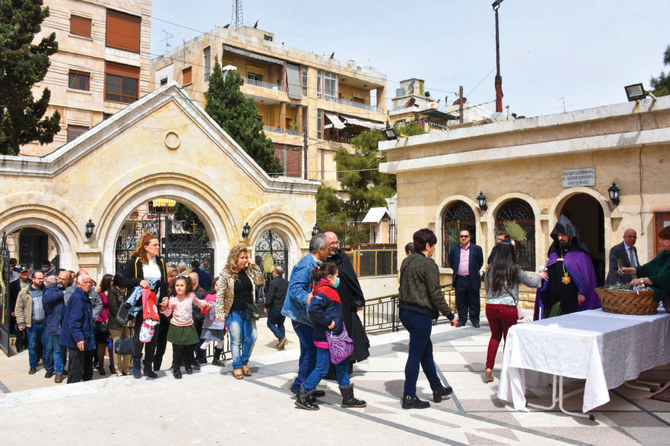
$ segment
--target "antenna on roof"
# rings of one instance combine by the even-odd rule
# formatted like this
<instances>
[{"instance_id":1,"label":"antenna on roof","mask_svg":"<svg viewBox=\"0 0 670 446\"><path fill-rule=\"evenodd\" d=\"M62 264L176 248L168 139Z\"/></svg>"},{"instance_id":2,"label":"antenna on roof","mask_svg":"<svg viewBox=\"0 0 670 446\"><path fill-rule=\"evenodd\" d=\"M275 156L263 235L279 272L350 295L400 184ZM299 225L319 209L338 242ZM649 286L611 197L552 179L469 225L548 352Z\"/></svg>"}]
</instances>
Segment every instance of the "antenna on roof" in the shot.
<instances>
[{"instance_id":1,"label":"antenna on roof","mask_svg":"<svg viewBox=\"0 0 670 446\"><path fill-rule=\"evenodd\" d=\"M162 32L165 33L165 37L160 41L165 41L165 52L167 53L169 49L172 45L169 43L169 39L175 36L172 35L172 34L163 29L162 28Z\"/></svg>"},{"instance_id":2,"label":"antenna on roof","mask_svg":"<svg viewBox=\"0 0 670 446\"><path fill-rule=\"evenodd\" d=\"M232 4L232 9L231 22L233 29L237 29L243 26L243 13L242 0L234 0Z\"/></svg>"}]
</instances>

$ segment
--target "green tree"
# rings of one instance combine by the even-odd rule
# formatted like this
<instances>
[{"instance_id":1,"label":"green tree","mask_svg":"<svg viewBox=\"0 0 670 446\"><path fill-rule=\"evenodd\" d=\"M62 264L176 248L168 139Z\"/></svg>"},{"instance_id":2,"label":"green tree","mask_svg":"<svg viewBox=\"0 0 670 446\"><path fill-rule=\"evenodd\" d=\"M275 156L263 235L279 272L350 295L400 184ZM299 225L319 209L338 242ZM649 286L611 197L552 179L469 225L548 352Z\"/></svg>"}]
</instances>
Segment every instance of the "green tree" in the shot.
<instances>
[{"instance_id":1,"label":"green tree","mask_svg":"<svg viewBox=\"0 0 670 446\"><path fill-rule=\"evenodd\" d=\"M34 37L41 29L41 23L49 14L49 9L42 6L42 1L28 0L0 0L0 154L14 155L18 153L21 145L34 141L44 144L52 142L54 135L60 131L60 114L56 111L49 117L42 119L47 109L50 98L50 91L45 88L39 100L35 101L31 90L34 84L41 81L45 76L50 65L49 56L57 52L58 48L54 33L41 39L39 43L33 44Z\"/></svg>"},{"instance_id":2,"label":"green tree","mask_svg":"<svg viewBox=\"0 0 670 446\"><path fill-rule=\"evenodd\" d=\"M658 78L652 77L650 81L651 87L652 85L654 95L661 96L670 95L670 74L666 74L663 72L661 72ZM664 57L663 61L665 66L670 66L670 46L669 44L664 53Z\"/></svg>"},{"instance_id":3,"label":"green tree","mask_svg":"<svg viewBox=\"0 0 670 446\"><path fill-rule=\"evenodd\" d=\"M208 236L204 225L199 218L191 209L181 203L176 202L174 209L174 219L180 221L184 221L184 229L191 232L194 236L199 237Z\"/></svg>"},{"instance_id":4,"label":"green tree","mask_svg":"<svg viewBox=\"0 0 670 446\"><path fill-rule=\"evenodd\" d=\"M379 164L386 161L386 153L381 152L377 149L379 141L385 140L383 134L379 129L360 134L351 141L355 149L353 153L344 148L339 149L335 156L338 175L343 192L349 197L341 207L341 211L335 215L341 218L343 213L348 220L360 220L371 207L386 207L386 199L396 194L396 175L382 173L378 171ZM324 191L321 195L317 194L317 215L327 215L337 209L334 205L330 191ZM396 131L403 136L412 136L418 134L425 133L415 122L401 127L396 127Z\"/></svg>"},{"instance_id":5,"label":"green tree","mask_svg":"<svg viewBox=\"0 0 670 446\"><path fill-rule=\"evenodd\" d=\"M243 78L235 71L229 71L224 79L218 59L215 59L214 68L209 80L209 86L206 95L206 102L205 111L255 160L257 164L269 174L275 176L282 174L283 170L281 163L274 153L274 144L264 133L262 120L258 119L258 110L252 98L246 98L239 88L243 85Z\"/></svg>"}]
</instances>

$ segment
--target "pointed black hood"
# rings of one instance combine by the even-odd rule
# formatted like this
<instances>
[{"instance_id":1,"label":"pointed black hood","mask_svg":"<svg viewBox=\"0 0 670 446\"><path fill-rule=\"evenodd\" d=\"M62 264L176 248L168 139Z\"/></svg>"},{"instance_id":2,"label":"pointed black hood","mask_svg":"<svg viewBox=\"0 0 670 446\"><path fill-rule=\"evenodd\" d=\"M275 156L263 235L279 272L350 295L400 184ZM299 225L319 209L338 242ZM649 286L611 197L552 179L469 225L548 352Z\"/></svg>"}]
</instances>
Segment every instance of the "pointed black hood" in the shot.
<instances>
[{"instance_id":1,"label":"pointed black hood","mask_svg":"<svg viewBox=\"0 0 670 446\"><path fill-rule=\"evenodd\" d=\"M557 223L553 229L550 235L553 240L550 250L550 252L559 249L558 238L559 233L567 234L573 237L572 245L589 254L590 252L587 246L581 238L575 226L565 215L561 215Z\"/></svg>"}]
</instances>

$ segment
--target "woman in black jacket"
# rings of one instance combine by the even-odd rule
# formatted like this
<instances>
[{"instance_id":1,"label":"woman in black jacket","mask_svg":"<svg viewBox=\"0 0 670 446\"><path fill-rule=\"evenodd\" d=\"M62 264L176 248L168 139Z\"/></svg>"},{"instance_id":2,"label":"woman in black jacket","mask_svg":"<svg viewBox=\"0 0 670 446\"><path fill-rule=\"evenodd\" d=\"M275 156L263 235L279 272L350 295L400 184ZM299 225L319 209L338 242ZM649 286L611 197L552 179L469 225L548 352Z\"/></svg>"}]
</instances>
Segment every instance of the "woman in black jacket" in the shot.
<instances>
[{"instance_id":1,"label":"woman in black jacket","mask_svg":"<svg viewBox=\"0 0 670 446\"><path fill-rule=\"evenodd\" d=\"M156 235L149 233L144 233L141 237L134 252L127 263L123 272L123 285L130 294L137 285L146 288L150 288L149 280L160 280L159 285L156 291L156 302L160 302L161 297L167 297L167 272L164 259L158 255L161 246ZM167 339L165 334L165 338L161 340L161 325L155 327L155 332L150 342L144 343L140 341L139 337L143 320L143 312L141 308L135 319L135 328L133 336L133 348L132 365L134 378L141 378L140 364L142 359L142 351L144 347L144 375L153 378L158 378L153 368L154 356L157 346L162 344L162 352L164 352Z\"/></svg>"}]
</instances>

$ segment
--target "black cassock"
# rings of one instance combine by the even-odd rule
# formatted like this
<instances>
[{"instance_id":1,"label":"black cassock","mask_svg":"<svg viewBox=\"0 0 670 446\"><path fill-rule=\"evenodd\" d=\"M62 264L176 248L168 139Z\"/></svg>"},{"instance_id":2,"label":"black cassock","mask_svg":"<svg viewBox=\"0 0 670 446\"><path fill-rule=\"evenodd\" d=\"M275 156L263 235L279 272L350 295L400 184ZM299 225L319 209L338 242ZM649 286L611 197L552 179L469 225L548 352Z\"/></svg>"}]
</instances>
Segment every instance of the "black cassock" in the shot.
<instances>
[{"instance_id":1,"label":"black cassock","mask_svg":"<svg viewBox=\"0 0 670 446\"><path fill-rule=\"evenodd\" d=\"M329 257L326 261L336 263L338 267L340 282L337 291L340 297L343 313L344 322L350 337L354 342L354 351L349 360L353 362L362 361L366 359L369 355L369 341L362 323L356 311L356 307L365 307L365 299L358 280L349 257L342 251L338 251L338 253Z\"/></svg>"}]
</instances>

